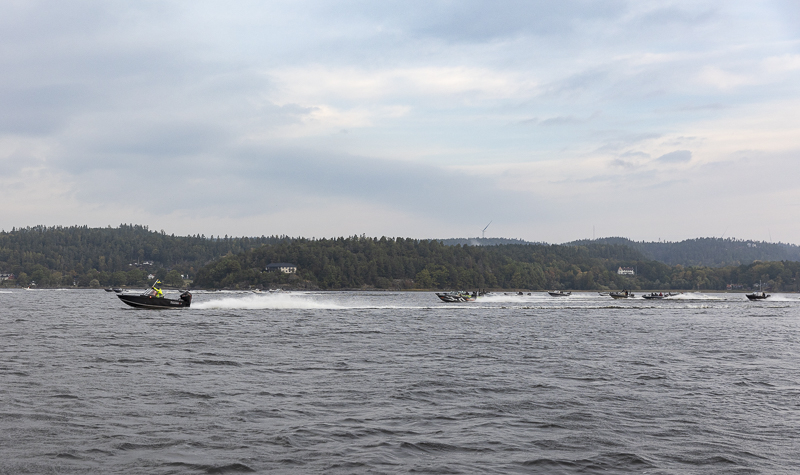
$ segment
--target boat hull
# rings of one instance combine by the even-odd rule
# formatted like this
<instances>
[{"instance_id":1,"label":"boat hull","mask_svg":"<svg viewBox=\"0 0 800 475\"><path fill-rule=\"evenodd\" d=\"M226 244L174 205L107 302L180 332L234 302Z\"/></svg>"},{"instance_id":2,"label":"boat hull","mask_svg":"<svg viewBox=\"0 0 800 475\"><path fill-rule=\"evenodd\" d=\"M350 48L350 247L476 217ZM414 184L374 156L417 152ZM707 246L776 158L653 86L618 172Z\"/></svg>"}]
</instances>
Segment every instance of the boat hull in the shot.
<instances>
[{"instance_id":1,"label":"boat hull","mask_svg":"<svg viewBox=\"0 0 800 475\"><path fill-rule=\"evenodd\" d=\"M610 292L609 295L610 296L615 299L620 299L635 298L635 294L625 291L621 291L623 292Z\"/></svg>"},{"instance_id":2,"label":"boat hull","mask_svg":"<svg viewBox=\"0 0 800 475\"><path fill-rule=\"evenodd\" d=\"M761 300L765 300L771 296L767 294L746 294L746 297L751 301Z\"/></svg>"},{"instance_id":3,"label":"boat hull","mask_svg":"<svg viewBox=\"0 0 800 475\"><path fill-rule=\"evenodd\" d=\"M474 301L477 297L465 292L450 292L446 293L435 293L443 302L450 303L465 302Z\"/></svg>"},{"instance_id":4,"label":"boat hull","mask_svg":"<svg viewBox=\"0 0 800 475\"><path fill-rule=\"evenodd\" d=\"M548 292L549 295L553 297L567 297L571 295L571 292L551 291L553 292Z\"/></svg>"},{"instance_id":5,"label":"boat hull","mask_svg":"<svg viewBox=\"0 0 800 475\"><path fill-rule=\"evenodd\" d=\"M191 294L186 292L178 299L173 299L143 295L134 295L118 294L117 297L123 302L131 307L149 309L189 308L191 304Z\"/></svg>"}]
</instances>

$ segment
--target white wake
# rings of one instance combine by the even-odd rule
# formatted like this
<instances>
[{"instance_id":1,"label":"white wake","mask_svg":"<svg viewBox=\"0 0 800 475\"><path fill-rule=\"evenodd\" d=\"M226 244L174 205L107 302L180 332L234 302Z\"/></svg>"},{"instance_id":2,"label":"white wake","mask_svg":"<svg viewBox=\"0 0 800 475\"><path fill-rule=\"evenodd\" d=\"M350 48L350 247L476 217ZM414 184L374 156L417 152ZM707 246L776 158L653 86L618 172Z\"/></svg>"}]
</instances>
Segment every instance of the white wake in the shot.
<instances>
[{"instance_id":1,"label":"white wake","mask_svg":"<svg viewBox=\"0 0 800 475\"><path fill-rule=\"evenodd\" d=\"M251 294L241 297L229 297L194 303L192 304L191 308L200 309L246 309L250 310L267 309L336 309L347 308L329 301L319 301L314 296L302 294L283 293L265 294Z\"/></svg>"}]
</instances>

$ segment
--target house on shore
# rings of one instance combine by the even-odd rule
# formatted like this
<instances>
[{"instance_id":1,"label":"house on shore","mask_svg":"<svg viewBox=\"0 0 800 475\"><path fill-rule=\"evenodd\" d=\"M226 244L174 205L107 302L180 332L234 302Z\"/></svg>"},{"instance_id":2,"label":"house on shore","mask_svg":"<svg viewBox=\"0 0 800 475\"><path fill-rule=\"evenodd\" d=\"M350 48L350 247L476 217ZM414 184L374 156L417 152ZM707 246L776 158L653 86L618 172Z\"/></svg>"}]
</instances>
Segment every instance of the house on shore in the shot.
<instances>
[{"instance_id":1,"label":"house on shore","mask_svg":"<svg viewBox=\"0 0 800 475\"><path fill-rule=\"evenodd\" d=\"M271 263L266 266L265 270L268 272L274 272L278 271L289 274L293 274L297 272L297 268L294 264L288 263Z\"/></svg>"},{"instance_id":2,"label":"house on shore","mask_svg":"<svg viewBox=\"0 0 800 475\"><path fill-rule=\"evenodd\" d=\"M635 275L635 271L634 268L630 267L619 267L617 273L620 275Z\"/></svg>"}]
</instances>

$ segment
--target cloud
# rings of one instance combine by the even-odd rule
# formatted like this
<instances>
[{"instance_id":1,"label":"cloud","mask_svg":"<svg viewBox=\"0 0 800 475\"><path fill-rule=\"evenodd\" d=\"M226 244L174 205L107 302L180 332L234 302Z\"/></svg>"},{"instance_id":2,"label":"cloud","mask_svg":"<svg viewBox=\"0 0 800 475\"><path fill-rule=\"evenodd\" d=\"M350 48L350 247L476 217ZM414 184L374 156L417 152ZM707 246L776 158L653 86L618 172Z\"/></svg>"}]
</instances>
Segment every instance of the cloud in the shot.
<instances>
[{"instance_id":1,"label":"cloud","mask_svg":"<svg viewBox=\"0 0 800 475\"><path fill-rule=\"evenodd\" d=\"M770 161L784 175L795 168L786 158L799 150L800 71L793 2L651 1L448 1L240 2L223 6L215 2L7 2L0 5L0 152L0 199L14 211L0 216L0 227L40 224L56 218L69 225L90 216L98 224L118 224L120 210L144 220L180 226L172 232L195 232L192 223L203 223L205 233L236 234L274 226L321 235L350 226L375 230L390 229L410 235L463 235L462 226L475 215L492 215L509 236L551 241L572 240L589 219L616 224L619 234L643 238L652 231L662 238L699 235L706 219L694 211L691 186L707 178L692 175L722 162L717 179L746 184L751 173L742 156ZM621 206L634 215L660 200L688 210L682 216L644 225L614 213ZM783 186L780 198L763 216L792 215L793 189ZM721 199L738 200L733 186L715 185ZM786 224L787 233L800 243L800 225ZM714 219L739 219L738 211L720 212ZM571 213L550 212L570 205Z\"/></svg>"},{"instance_id":2,"label":"cloud","mask_svg":"<svg viewBox=\"0 0 800 475\"><path fill-rule=\"evenodd\" d=\"M662 155L654 160L654 161L665 163L685 163L690 161L692 157L692 152L687 150L678 150Z\"/></svg>"}]
</instances>

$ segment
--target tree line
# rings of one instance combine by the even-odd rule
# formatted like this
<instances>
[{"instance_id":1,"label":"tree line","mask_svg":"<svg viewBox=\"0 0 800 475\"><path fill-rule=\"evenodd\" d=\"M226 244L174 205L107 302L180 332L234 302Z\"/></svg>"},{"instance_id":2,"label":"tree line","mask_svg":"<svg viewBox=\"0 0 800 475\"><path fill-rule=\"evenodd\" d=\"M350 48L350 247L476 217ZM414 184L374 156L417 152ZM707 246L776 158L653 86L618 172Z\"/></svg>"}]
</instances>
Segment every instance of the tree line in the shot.
<instances>
[{"instance_id":1,"label":"tree line","mask_svg":"<svg viewBox=\"0 0 800 475\"><path fill-rule=\"evenodd\" d=\"M226 236L177 236L160 231L152 231L146 226L121 223L119 227L91 228L87 226L55 227L38 226L14 229L0 232L0 273L13 274L17 278L4 284L26 286L33 282L42 287L91 286L140 286L148 284L148 275L154 275L174 286L183 286L183 276L192 277L199 268L224 255L240 253L258 246L288 238L284 236L235 238Z\"/></svg>"},{"instance_id":2,"label":"tree line","mask_svg":"<svg viewBox=\"0 0 800 475\"><path fill-rule=\"evenodd\" d=\"M327 239L279 237L177 236L151 230L146 226L122 224L117 228L61 227L29 227L0 232L0 273L13 273L17 279L1 284L25 286L33 282L42 287L145 286L151 274L171 286L182 287L191 279L195 288L235 288L272 287L330 289L450 289L609 290L613 289L724 290L729 284L749 290L761 280L771 290L797 291L800 263L788 260L762 262L718 267L670 265L654 259L627 240L586 241L560 245L496 241L493 246L477 246L436 240L356 236ZM265 271L267 264L287 261L298 266L297 275ZM617 274L618 267L633 267L636 271L635 277ZM719 243L702 243L710 248ZM747 245L734 239L736 245Z\"/></svg>"},{"instance_id":3,"label":"tree line","mask_svg":"<svg viewBox=\"0 0 800 475\"><path fill-rule=\"evenodd\" d=\"M688 290L725 290L730 283L749 288L760 280L773 290L796 291L800 262L772 262L716 268L696 266L669 265L646 258L639 250L622 244L589 243L581 245L513 244L490 246L448 245L436 240L354 236L334 239L293 239L264 245L239 254L226 256L198 270L194 285L203 288L245 288L282 286L327 289L522 289L536 290L559 289L586 290L639 289ZM298 266L297 274L264 271L268 263L287 262ZM618 275L618 267L634 267L636 276Z\"/></svg>"},{"instance_id":4,"label":"tree line","mask_svg":"<svg viewBox=\"0 0 800 475\"><path fill-rule=\"evenodd\" d=\"M628 246L641 252L646 258L672 265L721 267L748 264L758 261L800 261L800 246L792 244L745 240L733 238L702 238L690 239L678 242L639 242L619 237L612 237L593 240L576 241L568 244L579 245L585 245L595 243L618 244Z\"/></svg>"}]
</instances>

